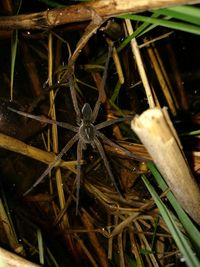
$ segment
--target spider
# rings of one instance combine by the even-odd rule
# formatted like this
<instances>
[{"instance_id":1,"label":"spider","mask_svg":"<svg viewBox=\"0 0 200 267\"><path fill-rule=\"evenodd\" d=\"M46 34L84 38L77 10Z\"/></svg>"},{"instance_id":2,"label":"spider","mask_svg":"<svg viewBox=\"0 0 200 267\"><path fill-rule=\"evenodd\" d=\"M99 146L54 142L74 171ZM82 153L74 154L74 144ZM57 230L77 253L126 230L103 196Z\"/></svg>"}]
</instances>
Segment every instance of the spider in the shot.
<instances>
[{"instance_id":1,"label":"spider","mask_svg":"<svg viewBox=\"0 0 200 267\"><path fill-rule=\"evenodd\" d=\"M23 194L24 196L31 192L46 176L56 165L57 161L59 161L68 150L77 142L77 163L76 186L76 211L78 210L79 194L80 189L81 167L82 151L86 149L87 145L91 145L94 149L96 147L103 161L111 181L115 188L117 192L121 195L110 167L110 165L100 140L114 147L123 151L127 155L138 160L142 160L140 157L125 149L108 139L104 134L100 132L101 129L110 125L121 122L127 119L127 117L119 118L102 122L98 124L94 124L96 120L99 110L101 103L102 93L106 78L110 55L109 55L105 64L103 76L101 85L99 91L99 95L93 111L88 103L84 104L81 111L78 106L75 89L74 88L74 80L72 76L69 79L69 85L73 104L76 115L77 121L77 126L72 125L64 122L60 122L45 118L41 116L37 116L8 107L8 109L20 115L37 120L43 122L52 124L56 124L59 126L72 131L76 133L67 143L61 151L55 158L55 159L42 174L30 188Z\"/></svg>"}]
</instances>

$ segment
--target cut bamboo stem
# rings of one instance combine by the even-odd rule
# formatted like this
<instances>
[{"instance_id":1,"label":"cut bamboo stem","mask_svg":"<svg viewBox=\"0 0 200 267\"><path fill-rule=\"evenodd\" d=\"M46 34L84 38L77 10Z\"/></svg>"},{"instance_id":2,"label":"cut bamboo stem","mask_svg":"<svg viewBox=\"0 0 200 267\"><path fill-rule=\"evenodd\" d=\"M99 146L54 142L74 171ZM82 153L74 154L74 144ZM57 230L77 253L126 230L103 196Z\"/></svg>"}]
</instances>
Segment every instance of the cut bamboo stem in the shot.
<instances>
[{"instance_id":1,"label":"cut bamboo stem","mask_svg":"<svg viewBox=\"0 0 200 267\"><path fill-rule=\"evenodd\" d=\"M200 225L200 191L198 185L193 177L184 154L179 140L175 130L169 118L166 108L162 109L154 108L146 111L141 115L134 118L131 125L133 130L139 137L146 148L163 176L168 184L171 190L174 194L179 202L182 206L195 221Z\"/></svg>"}]
</instances>

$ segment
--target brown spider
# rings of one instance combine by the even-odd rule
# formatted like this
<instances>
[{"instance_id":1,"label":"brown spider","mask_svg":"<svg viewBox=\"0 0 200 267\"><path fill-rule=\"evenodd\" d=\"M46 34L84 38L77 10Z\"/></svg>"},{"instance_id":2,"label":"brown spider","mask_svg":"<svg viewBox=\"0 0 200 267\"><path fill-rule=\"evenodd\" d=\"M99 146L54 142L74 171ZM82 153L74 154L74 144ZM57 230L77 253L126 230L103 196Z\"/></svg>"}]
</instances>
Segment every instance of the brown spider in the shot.
<instances>
[{"instance_id":1,"label":"brown spider","mask_svg":"<svg viewBox=\"0 0 200 267\"><path fill-rule=\"evenodd\" d=\"M76 133L75 134L64 147L61 151L55 158L55 159L36 181L23 195L25 196L35 188L46 176L55 166L58 160L60 160L65 153L72 147L74 143L78 141L77 150L77 173L76 178L77 184L76 195L77 199L76 206L76 212L78 208L79 196L80 185L81 167L82 151L86 149L87 145L90 144L94 148L95 146L98 150L103 161L110 178L117 192L121 195L116 183L113 175L107 158L103 147L100 141L100 138L103 142L123 151L127 155L132 158L141 159L140 157L130 152L113 142L109 139L102 133L99 130L110 125L121 122L127 119L126 117L105 121L94 126L99 110L101 104L102 92L105 83L107 70L110 56L107 59L105 66L103 77L98 99L93 110L91 108L89 104L85 103L81 111L78 106L76 95L73 82L73 77L69 78L69 83L73 105L76 113L77 121L77 126L72 125L64 122L59 122L48 119L41 116L37 116L33 115L8 107L8 109L16 113L24 116L30 118L43 122L52 124L56 124L59 126L72 131Z\"/></svg>"}]
</instances>

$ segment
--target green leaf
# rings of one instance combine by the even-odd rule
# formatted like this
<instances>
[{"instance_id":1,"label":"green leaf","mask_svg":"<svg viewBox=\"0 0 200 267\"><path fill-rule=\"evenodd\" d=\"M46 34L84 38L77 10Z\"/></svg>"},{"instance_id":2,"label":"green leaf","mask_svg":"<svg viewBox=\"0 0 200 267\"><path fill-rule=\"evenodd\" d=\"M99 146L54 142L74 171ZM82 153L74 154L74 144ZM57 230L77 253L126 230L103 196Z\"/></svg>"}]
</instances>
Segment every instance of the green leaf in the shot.
<instances>
[{"instance_id":1,"label":"green leaf","mask_svg":"<svg viewBox=\"0 0 200 267\"><path fill-rule=\"evenodd\" d=\"M181 22L177 22L171 21L165 19L161 19L149 17L138 15L121 15L116 17L118 17L118 18L134 20L135 21L142 21L147 23L151 23L157 25L157 26L161 26L177 30L179 30L187 32L194 34L200 35L200 27L193 25Z\"/></svg>"}]
</instances>

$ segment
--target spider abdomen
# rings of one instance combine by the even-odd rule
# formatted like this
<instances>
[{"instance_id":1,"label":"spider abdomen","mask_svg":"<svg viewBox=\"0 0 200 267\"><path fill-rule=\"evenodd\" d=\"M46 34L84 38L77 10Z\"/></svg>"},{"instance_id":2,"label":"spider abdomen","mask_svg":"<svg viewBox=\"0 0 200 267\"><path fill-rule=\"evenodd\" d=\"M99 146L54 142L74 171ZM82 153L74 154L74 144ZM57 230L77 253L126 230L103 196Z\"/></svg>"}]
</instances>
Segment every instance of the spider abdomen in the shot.
<instances>
[{"instance_id":1,"label":"spider abdomen","mask_svg":"<svg viewBox=\"0 0 200 267\"><path fill-rule=\"evenodd\" d=\"M96 130L94 125L91 123L84 123L80 126L79 130L79 134L81 139L86 143L91 143L93 141L96 134Z\"/></svg>"}]
</instances>

